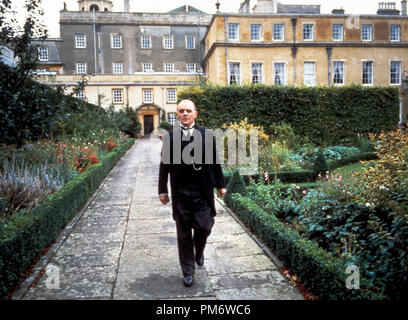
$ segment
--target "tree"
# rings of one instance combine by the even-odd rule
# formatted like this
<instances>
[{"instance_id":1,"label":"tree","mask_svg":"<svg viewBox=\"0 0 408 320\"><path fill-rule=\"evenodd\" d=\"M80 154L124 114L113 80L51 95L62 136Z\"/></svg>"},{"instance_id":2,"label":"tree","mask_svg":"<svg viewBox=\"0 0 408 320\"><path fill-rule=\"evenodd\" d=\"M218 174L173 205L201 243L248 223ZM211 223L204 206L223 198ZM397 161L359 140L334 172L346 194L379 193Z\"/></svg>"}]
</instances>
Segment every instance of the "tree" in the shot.
<instances>
[{"instance_id":1,"label":"tree","mask_svg":"<svg viewBox=\"0 0 408 320\"><path fill-rule=\"evenodd\" d=\"M44 14L41 8L41 0L26 0L24 6L27 13L27 17L22 29L17 25L17 21L14 17L15 13L12 9L10 0L1 0L0 5L0 44L7 45L12 49L17 60L17 65L13 68L0 63L0 69L2 76L0 80L0 142L9 144L14 143L21 147L25 140L32 137L32 132L40 132L44 129L42 123L38 121L43 113L50 113L52 106L48 105L43 106L35 96L34 82L30 77L33 71L38 67L38 41L44 40L47 35L47 31L38 18Z\"/></svg>"}]
</instances>

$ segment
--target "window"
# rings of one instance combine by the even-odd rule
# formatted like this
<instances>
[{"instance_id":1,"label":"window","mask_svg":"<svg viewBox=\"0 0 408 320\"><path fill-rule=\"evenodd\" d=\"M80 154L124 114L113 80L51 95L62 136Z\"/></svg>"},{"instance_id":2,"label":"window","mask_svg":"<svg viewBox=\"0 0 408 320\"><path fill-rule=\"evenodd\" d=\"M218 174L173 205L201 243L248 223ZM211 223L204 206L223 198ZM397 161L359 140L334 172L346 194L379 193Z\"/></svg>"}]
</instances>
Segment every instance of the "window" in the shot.
<instances>
[{"instance_id":1,"label":"window","mask_svg":"<svg viewBox=\"0 0 408 320\"><path fill-rule=\"evenodd\" d=\"M259 24L251 24L250 29L251 42L252 41L262 40L261 39L261 25Z\"/></svg>"},{"instance_id":2,"label":"window","mask_svg":"<svg viewBox=\"0 0 408 320\"><path fill-rule=\"evenodd\" d=\"M228 24L228 39L231 40L239 40L239 24L230 24L232 23Z\"/></svg>"},{"instance_id":3,"label":"window","mask_svg":"<svg viewBox=\"0 0 408 320\"><path fill-rule=\"evenodd\" d=\"M112 48L117 49L121 49L122 47L122 36L120 35L112 35Z\"/></svg>"},{"instance_id":4,"label":"window","mask_svg":"<svg viewBox=\"0 0 408 320\"><path fill-rule=\"evenodd\" d=\"M390 41L400 41L401 27L400 25L391 25L390 30Z\"/></svg>"},{"instance_id":5,"label":"window","mask_svg":"<svg viewBox=\"0 0 408 320\"><path fill-rule=\"evenodd\" d=\"M168 113L168 122L174 127L176 123L177 118L176 113Z\"/></svg>"},{"instance_id":6,"label":"window","mask_svg":"<svg viewBox=\"0 0 408 320\"><path fill-rule=\"evenodd\" d=\"M343 41L343 25L339 24L334 24L332 28L332 36L334 41Z\"/></svg>"},{"instance_id":7,"label":"window","mask_svg":"<svg viewBox=\"0 0 408 320\"><path fill-rule=\"evenodd\" d=\"M363 61L362 66L362 83L365 84L373 84L373 61Z\"/></svg>"},{"instance_id":8,"label":"window","mask_svg":"<svg viewBox=\"0 0 408 320\"><path fill-rule=\"evenodd\" d=\"M123 103L123 89L114 89L112 90L113 94L113 103L118 104Z\"/></svg>"},{"instance_id":9,"label":"window","mask_svg":"<svg viewBox=\"0 0 408 320\"><path fill-rule=\"evenodd\" d=\"M163 38L163 45L164 49L173 49L174 47L174 39L172 35L165 35Z\"/></svg>"},{"instance_id":10,"label":"window","mask_svg":"<svg viewBox=\"0 0 408 320\"><path fill-rule=\"evenodd\" d=\"M153 72L152 65L152 63L143 63L142 66L143 72Z\"/></svg>"},{"instance_id":11,"label":"window","mask_svg":"<svg viewBox=\"0 0 408 320\"><path fill-rule=\"evenodd\" d=\"M303 40L306 41L313 41L314 39L314 25L312 24L304 24L303 27Z\"/></svg>"},{"instance_id":12,"label":"window","mask_svg":"<svg viewBox=\"0 0 408 320\"><path fill-rule=\"evenodd\" d=\"M123 74L123 63L122 63L116 62L118 63L113 63L113 74Z\"/></svg>"},{"instance_id":13,"label":"window","mask_svg":"<svg viewBox=\"0 0 408 320\"><path fill-rule=\"evenodd\" d=\"M390 64L390 84L395 84L400 85L401 83L401 76L402 62L400 61L391 61Z\"/></svg>"},{"instance_id":14,"label":"window","mask_svg":"<svg viewBox=\"0 0 408 320\"><path fill-rule=\"evenodd\" d=\"M151 89L143 89L143 102L146 103L153 103L153 90Z\"/></svg>"},{"instance_id":15,"label":"window","mask_svg":"<svg viewBox=\"0 0 408 320\"><path fill-rule=\"evenodd\" d=\"M177 101L176 89L167 89L167 102L170 103L176 103Z\"/></svg>"},{"instance_id":16,"label":"window","mask_svg":"<svg viewBox=\"0 0 408 320\"><path fill-rule=\"evenodd\" d=\"M174 72L174 63L165 63L165 72Z\"/></svg>"},{"instance_id":17,"label":"window","mask_svg":"<svg viewBox=\"0 0 408 320\"><path fill-rule=\"evenodd\" d=\"M333 83L336 84L344 84L344 62L340 61L334 61L333 64Z\"/></svg>"},{"instance_id":18,"label":"window","mask_svg":"<svg viewBox=\"0 0 408 320\"><path fill-rule=\"evenodd\" d=\"M48 51L48 47L39 47L38 50L38 57L40 61L48 61L49 59Z\"/></svg>"},{"instance_id":19,"label":"window","mask_svg":"<svg viewBox=\"0 0 408 320\"><path fill-rule=\"evenodd\" d=\"M196 72L196 64L192 63L188 63L187 65L186 63L186 68L187 72L192 73Z\"/></svg>"},{"instance_id":20,"label":"window","mask_svg":"<svg viewBox=\"0 0 408 320\"><path fill-rule=\"evenodd\" d=\"M74 95L77 99L84 100L85 98L84 89L77 89L74 91Z\"/></svg>"},{"instance_id":21,"label":"window","mask_svg":"<svg viewBox=\"0 0 408 320\"><path fill-rule=\"evenodd\" d=\"M195 49L195 37L193 36L186 36L186 49Z\"/></svg>"},{"instance_id":22,"label":"window","mask_svg":"<svg viewBox=\"0 0 408 320\"><path fill-rule=\"evenodd\" d=\"M252 84L262 84L263 82L263 64L261 63L252 63L251 66L251 80Z\"/></svg>"},{"instance_id":23,"label":"window","mask_svg":"<svg viewBox=\"0 0 408 320\"><path fill-rule=\"evenodd\" d=\"M273 40L278 41L283 41L284 39L284 24L275 24L273 28Z\"/></svg>"},{"instance_id":24,"label":"window","mask_svg":"<svg viewBox=\"0 0 408 320\"><path fill-rule=\"evenodd\" d=\"M147 35L142 35L141 40L141 46L143 49L147 49L151 48L151 37Z\"/></svg>"},{"instance_id":25,"label":"window","mask_svg":"<svg viewBox=\"0 0 408 320\"><path fill-rule=\"evenodd\" d=\"M362 26L362 40L365 41L372 41L372 25L364 24Z\"/></svg>"},{"instance_id":26,"label":"window","mask_svg":"<svg viewBox=\"0 0 408 320\"><path fill-rule=\"evenodd\" d=\"M229 85L236 84L240 85L240 63L237 63L231 62L228 64L229 68Z\"/></svg>"},{"instance_id":27,"label":"window","mask_svg":"<svg viewBox=\"0 0 408 320\"><path fill-rule=\"evenodd\" d=\"M284 85L286 81L285 80L285 63L274 63L274 83L277 85Z\"/></svg>"},{"instance_id":28,"label":"window","mask_svg":"<svg viewBox=\"0 0 408 320\"><path fill-rule=\"evenodd\" d=\"M86 74L87 70L86 71L87 67L86 69L86 63L82 62L78 62L77 64L76 62L76 70L77 74L82 75Z\"/></svg>"},{"instance_id":29,"label":"window","mask_svg":"<svg viewBox=\"0 0 408 320\"><path fill-rule=\"evenodd\" d=\"M315 66L315 62L305 62L304 65L304 85L309 86L315 86L316 84L316 77Z\"/></svg>"},{"instance_id":30,"label":"window","mask_svg":"<svg viewBox=\"0 0 408 320\"><path fill-rule=\"evenodd\" d=\"M76 35L75 36L75 47L78 48L86 48L86 36L83 34L78 34Z\"/></svg>"}]
</instances>

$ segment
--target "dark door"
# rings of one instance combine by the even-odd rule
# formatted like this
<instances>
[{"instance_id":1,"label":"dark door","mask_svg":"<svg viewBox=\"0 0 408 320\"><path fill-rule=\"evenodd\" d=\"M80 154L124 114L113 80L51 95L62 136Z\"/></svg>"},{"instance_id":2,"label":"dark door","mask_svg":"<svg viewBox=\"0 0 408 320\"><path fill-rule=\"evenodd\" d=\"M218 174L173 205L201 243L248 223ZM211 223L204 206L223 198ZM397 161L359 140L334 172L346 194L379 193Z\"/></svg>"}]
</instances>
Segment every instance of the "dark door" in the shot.
<instances>
[{"instance_id":1,"label":"dark door","mask_svg":"<svg viewBox=\"0 0 408 320\"><path fill-rule=\"evenodd\" d=\"M153 115L144 115L144 135L145 135L149 134L153 132Z\"/></svg>"}]
</instances>

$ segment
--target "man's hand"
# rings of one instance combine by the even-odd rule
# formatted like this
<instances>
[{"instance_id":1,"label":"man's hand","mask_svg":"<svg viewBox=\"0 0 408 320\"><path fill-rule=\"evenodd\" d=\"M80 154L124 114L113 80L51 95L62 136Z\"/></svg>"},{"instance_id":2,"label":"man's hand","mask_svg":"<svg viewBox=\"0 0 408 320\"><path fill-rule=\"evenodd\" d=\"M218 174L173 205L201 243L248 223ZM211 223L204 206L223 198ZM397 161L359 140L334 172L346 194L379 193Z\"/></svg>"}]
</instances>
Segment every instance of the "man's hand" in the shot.
<instances>
[{"instance_id":1,"label":"man's hand","mask_svg":"<svg viewBox=\"0 0 408 320\"><path fill-rule=\"evenodd\" d=\"M224 188L217 188L217 197L220 198L224 196L226 194L227 190Z\"/></svg>"},{"instance_id":2,"label":"man's hand","mask_svg":"<svg viewBox=\"0 0 408 320\"><path fill-rule=\"evenodd\" d=\"M167 204L169 202L169 198L168 195L160 195L159 198L163 205L164 203L164 205Z\"/></svg>"}]
</instances>

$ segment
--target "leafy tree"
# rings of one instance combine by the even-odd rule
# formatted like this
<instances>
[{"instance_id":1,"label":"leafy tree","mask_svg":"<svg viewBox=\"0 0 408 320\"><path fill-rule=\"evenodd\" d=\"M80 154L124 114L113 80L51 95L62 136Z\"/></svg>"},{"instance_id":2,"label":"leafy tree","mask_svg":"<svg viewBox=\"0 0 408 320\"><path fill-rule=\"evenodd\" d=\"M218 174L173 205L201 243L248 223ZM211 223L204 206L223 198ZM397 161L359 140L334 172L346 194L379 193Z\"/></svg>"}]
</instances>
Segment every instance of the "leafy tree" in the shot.
<instances>
[{"instance_id":1,"label":"leafy tree","mask_svg":"<svg viewBox=\"0 0 408 320\"><path fill-rule=\"evenodd\" d=\"M9 67L1 63L0 70L2 76L0 80L0 142L10 144L14 143L18 146L22 145L25 139L30 139L43 131L46 124L40 121L46 115L52 113L52 106L48 105L42 105L40 101L36 95L34 82L29 77L37 67L38 63L38 45L35 44L35 40L44 40L47 35L47 31L39 21L40 16L44 14L41 8L41 0L26 0L24 6L27 13L27 17L24 24L23 28L18 27L17 21L14 17L15 13L12 9L10 0L1 0L0 5L0 43L9 46L14 52L17 62L16 67Z\"/></svg>"}]
</instances>

